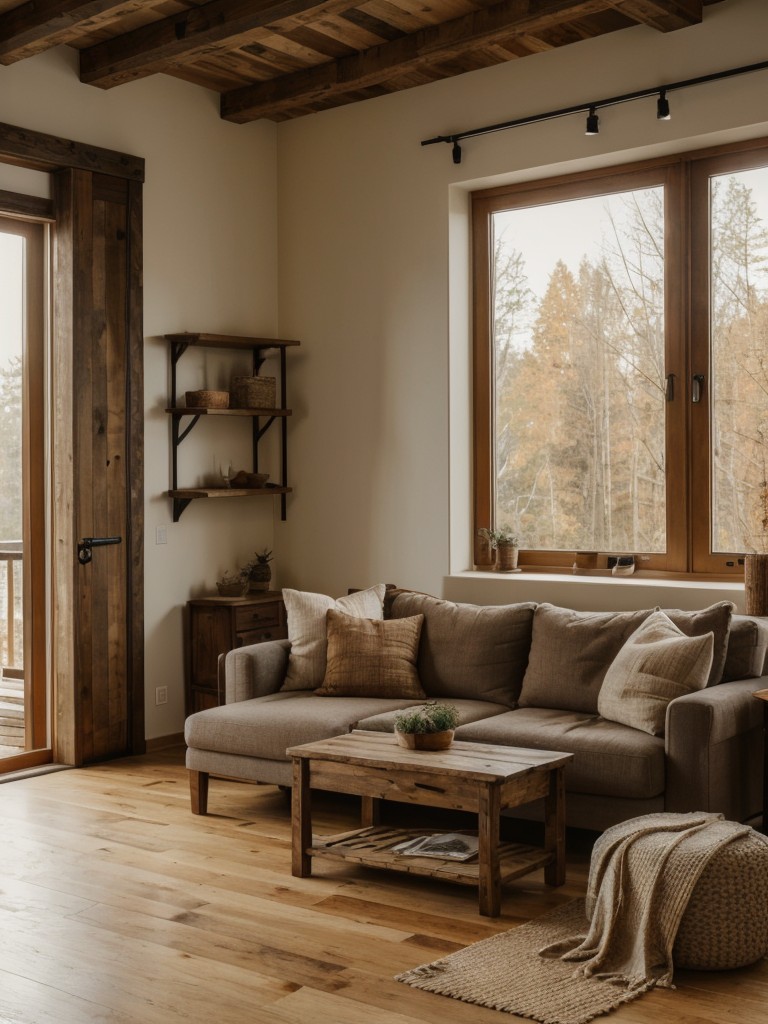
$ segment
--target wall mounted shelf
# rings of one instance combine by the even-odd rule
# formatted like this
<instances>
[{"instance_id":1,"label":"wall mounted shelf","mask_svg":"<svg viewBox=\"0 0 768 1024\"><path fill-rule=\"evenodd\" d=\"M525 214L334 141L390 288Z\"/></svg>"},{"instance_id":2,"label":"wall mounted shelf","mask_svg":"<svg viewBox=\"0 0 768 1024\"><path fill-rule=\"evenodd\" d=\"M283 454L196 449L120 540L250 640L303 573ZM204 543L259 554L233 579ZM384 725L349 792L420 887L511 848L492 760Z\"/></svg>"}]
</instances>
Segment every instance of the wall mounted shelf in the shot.
<instances>
[{"instance_id":1,"label":"wall mounted shelf","mask_svg":"<svg viewBox=\"0 0 768 1024\"><path fill-rule=\"evenodd\" d=\"M286 495L292 491L287 482L287 419L293 412L286 407L286 350L299 345L299 341L200 333L181 333L164 335L170 346L171 372L171 386L170 403L166 410L171 417L172 463L172 487L167 493L173 502L173 521L177 522L184 510L192 500L204 498L227 498L281 495L281 519L286 520ZM252 422L253 472L258 472L258 447L261 439L276 419L280 424L281 458L280 483L257 488L179 488L178 483L178 449L202 417L244 417ZM257 409L233 408L221 409L178 406L177 401L177 379L176 372L178 361L190 347L216 348L250 352L252 356L253 373L257 375L270 350L279 353L279 394L280 404L279 408ZM183 419L192 417L189 422L182 426Z\"/></svg>"}]
</instances>

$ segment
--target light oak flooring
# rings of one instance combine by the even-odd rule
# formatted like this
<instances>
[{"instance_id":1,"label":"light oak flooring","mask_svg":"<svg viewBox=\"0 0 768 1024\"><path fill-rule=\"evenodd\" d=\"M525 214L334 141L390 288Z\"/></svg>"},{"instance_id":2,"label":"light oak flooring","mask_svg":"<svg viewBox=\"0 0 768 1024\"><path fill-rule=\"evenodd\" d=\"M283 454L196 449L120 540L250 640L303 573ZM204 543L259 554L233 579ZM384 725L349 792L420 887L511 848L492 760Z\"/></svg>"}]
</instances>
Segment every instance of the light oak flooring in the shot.
<instances>
[{"instance_id":1,"label":"light oak flooring","mask_svg":"<svg viewBox=\"0 0 768 1024\"><path fill-rule=\"evenodd\" d=\"M545 886L541 871L513 884L505 893L502 917L493 921L478 917L475 891L447 884L327 862L316 865L314 877L296 880L291 875L289 803L277 788L211 780L210 816L192 816L181 750L0 784L0 1024L435 1024L500 1024L521 1019L415 990L392 980L394 974L516 925L584 892L591 836L569 834L569 869L567 886L554 891ZM676 991L657 990L609 1015L618 1024L768 1024L768 960L752 968L719 974L678 973ZM356 825L357 802L321 794L315 801L317 831L339 831ZM420 823L439 824L416 811Z\"/></svg>"}]
</instances>

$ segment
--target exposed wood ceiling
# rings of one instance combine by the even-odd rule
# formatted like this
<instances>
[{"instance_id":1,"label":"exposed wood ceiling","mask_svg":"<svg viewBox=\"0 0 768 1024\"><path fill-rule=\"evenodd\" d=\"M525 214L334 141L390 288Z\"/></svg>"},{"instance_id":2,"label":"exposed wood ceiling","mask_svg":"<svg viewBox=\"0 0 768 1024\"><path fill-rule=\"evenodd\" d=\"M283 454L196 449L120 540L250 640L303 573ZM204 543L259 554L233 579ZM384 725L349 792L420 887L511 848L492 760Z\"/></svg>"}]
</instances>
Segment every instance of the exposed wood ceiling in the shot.
<instances>
[{"instance_id":1,"label":"exposed wood ceiling","mask_svg":"<svg viewBox=\"0 0 768 1024\"><path fill-rule=\"evenodd\" d=\"M261 118L278 121L435 81L640 24L667 33L701 22L705 5L719 0L419 0L114 0L0 0L0 63L7 65L63 43L80 50L80 80L105 89L161 72L221 92L221 117L239 124Z\"/></svg>"}]
</instances>

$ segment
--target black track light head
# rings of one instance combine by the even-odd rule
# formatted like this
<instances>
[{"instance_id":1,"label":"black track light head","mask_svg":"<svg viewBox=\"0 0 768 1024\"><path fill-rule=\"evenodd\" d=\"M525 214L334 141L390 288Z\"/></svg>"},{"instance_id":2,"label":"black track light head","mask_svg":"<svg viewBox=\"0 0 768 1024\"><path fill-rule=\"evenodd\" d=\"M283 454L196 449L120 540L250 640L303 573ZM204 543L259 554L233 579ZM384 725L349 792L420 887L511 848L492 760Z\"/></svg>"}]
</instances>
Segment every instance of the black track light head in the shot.
<instances>
[{"instance_id":1,"label":"black track light head","mask_svg":"<svg viewBox=\"0 0 768 1024\"><path fill-rule=\"evenodd\" d=\"M460 146L458 140L454 139L452 149L452 158L454 164L460 164L462 159L462 151Z\"/></svg>"},{"instance_id":2,"label":"black track light head","mask_svg":"<svg viewBox=\"0 0 768 1024\"><path fill-rule=\"evenodd\" d=\"M660 89L657 105L657 119L662 120L670 120L671 118L670 108L665 89Z\"/></svg>"},{"instance_id":3,"label":"black track light head","mask_svg":"<svg viewBox=\"0 0 768 1024\"><path fill-rule=\"evenodd\" d=\"M589 136L599 135L599 118L597 114L595 106L590 106L586 124L585 134Z\"/></svg>"}]
</instances>

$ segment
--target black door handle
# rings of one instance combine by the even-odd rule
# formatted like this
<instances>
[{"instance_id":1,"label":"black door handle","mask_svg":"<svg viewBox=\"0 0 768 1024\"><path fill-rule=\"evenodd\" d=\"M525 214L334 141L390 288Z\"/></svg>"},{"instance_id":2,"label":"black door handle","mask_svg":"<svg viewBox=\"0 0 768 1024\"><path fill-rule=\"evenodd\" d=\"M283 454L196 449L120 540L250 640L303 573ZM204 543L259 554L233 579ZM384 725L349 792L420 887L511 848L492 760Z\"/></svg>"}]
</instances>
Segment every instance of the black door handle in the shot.
<instances>
[{"instance_id":1,"label":"black door handle","mask_svg":"<svg viewBox=\"0 0 768 1024\"><path fill-rule=\"evenodd\" d=\"M114 537L84 537L78 544L78 561L83 565L90 563L92 559L92 548L99 546L113 545L121 543L122 538L118 536Z\"/></svg>"}]
</instances>

